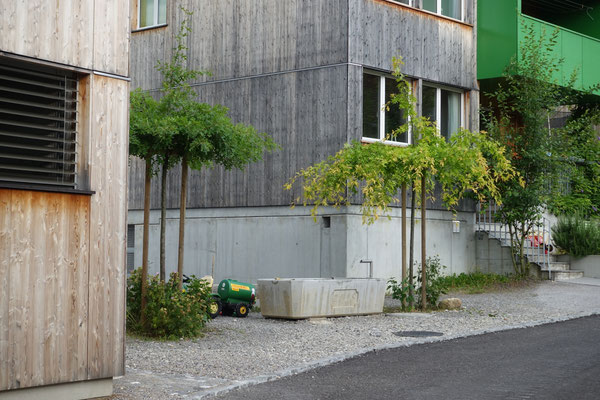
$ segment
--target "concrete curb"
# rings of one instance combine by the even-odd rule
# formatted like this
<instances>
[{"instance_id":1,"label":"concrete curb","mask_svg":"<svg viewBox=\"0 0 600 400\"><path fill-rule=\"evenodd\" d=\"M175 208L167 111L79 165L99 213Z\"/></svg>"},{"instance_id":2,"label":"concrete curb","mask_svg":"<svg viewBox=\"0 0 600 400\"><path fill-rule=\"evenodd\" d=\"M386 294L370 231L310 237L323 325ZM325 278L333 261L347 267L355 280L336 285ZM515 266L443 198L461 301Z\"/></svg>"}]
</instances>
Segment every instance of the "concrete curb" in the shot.
<instances>
[{"instance_id":1,"label":"concrete curb","mask_svg":"<svg viewBox=\"0 0 600 400\"><path fill-rule=\"evenodd\" d=\"M438 337L427 338L399 343L392 343L366 348L353 352L309 362L305 364L284 369L272 374L258 376L247 380L239 381L226 386L207 390L200 393L192 393L187 395L191 398L196 399L208 398L217 396L238 389L272 381L330 365L372 352L411 346L420 344L424 344L440 342L480 335L505 331L516 329L523 329L543 325L561 322L598 315L600 315L600 312L595 311L564 317L541 320L515 325L509 325L495 328L479 330L454 335Z\"/></svg>"}]
</instances>

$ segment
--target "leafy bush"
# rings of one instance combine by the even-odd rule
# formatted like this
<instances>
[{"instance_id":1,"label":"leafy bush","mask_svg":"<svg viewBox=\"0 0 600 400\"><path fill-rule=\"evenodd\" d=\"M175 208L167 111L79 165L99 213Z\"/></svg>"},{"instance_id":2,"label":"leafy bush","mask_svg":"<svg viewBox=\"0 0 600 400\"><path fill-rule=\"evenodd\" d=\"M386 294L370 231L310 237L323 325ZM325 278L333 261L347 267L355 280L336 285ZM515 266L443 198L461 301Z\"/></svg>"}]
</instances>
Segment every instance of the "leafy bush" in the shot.
<instances>
[{"instance_id":1,"label":"leafy bush","mask_svg":"<svg viewBox=\"0 0 600 400\"><path fill-rule=\"evenodd\" d=\"M408 277L403 280L400 283L393 277L388 280L388 284L387 289L391 291L392 298L396 299L401 301L401 311L410 311L413 309L411 304L414 304L414 296L410 294L415 292L414 285L410 285Z\"/></svg>"},{"instance_id":2,"label":"leafy bush","mask_svg":"<svg viewBox=\"0 0 600 400\"><path fill-rule=\"evenodd\" d=\"M421 304L422 270L419 263L415 263L418 272L415 286L411 287L408 282L408 277L399 284L395 278L388 279L388 290L390 290L393 298L402 301L402 311L408 311L412 310L412 305L415 301L415 296L418 308L426 308ZM441 275L442 271L446 267L441 265L439 257L434 257L428 257L426 261L426 297L427 305L435 308L441 295L447 293L448 286ZM410 296L411 288L414 296Z\"/></svg>"},{"instance_id":3,"label":"leafy bush","mask_svg":"<svg viewBox=\"0 0 600 400\"><path fill-rule=\"evenodd\" d=\"M553 240L557 247L576 257L581 257L589 255L600 254L600 224L595 221L587 221L579 215L575 214L570 216L563 216L559 218L557 223L552 229Z\"/></svg>"},{"instance_id":4,"label":"leafy bush","mask_svg":"<svg viewBox=\"0 0 600 400\"><path fill-rule=\"evenodd\" d=\"M131 332L147 336L173 340L185 337L196 337L200 335L206 323L209 319L208 308L211 301L211 289L206 282L195 277L191 276L189 281L182 290L178 290L178 275L173 272L167 282L161 282L158 276L151 277L148 284L148 295L146 311L146 324L141 323L141 269L137 269L129 276L127 288L127 329Z\"/></svg>"},{"instance_id":5,"label":"leafy bush","mask_svg":"<svg viewBox=\"0 0 600 400\"><path fill-rule=\"evenodd\" d=\"M458 275L455 274L443 277L443 279L450 290L457 290L464 291L468 293L481 293L488 289L509 284L524 280L522 277L515 275L505 276L507 275L487 274L480 272L467 273L469 274L462 273Z\"/></svg>"}]
</instances>

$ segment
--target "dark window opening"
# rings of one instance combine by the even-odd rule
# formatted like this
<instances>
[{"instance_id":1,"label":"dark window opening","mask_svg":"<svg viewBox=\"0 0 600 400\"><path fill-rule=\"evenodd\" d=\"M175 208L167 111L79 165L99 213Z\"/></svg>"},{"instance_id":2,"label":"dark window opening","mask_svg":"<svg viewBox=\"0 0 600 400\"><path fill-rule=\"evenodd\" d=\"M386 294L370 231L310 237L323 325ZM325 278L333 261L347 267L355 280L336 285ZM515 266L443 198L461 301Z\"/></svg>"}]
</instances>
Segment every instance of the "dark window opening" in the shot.
<instances>
[{"instance_id":1,"label":"dark window opening","mask_svg":"<svg viewBox=\"0 0 600 400\"><path fill-rule=\"evenodd\" d=\"M379 137L379 125L380 103L380 77L375 75L365 74L363 76L363 137L378 139Z\"/></svg>"},{"instance_id":2,"label":"dark window opening","mask_svg":"<svg viewBox=\"0 0 600 400\"><path fill-rule=\"evenodd\" d=\"M589 36L600 39L600 24L598 24L598 18L600 18L600 0L571 0L567 1L561 0L522 0L521 12L525 15ZM547 30L546 35L550 35L553 30Z\"/></svg>"},{"instance_id":3,"label":"dark window opening","mask_svg":"<svg viewBox=\"0 0 600 400\"><path fill-rule=\"evenodd\" d=\"M50 71L34 69L31 65L0 59L0 181L34 184L47 184L75 188L77 183L77 109L78 83L76 75L67 71Z\"/></svg>"},{"instance_id":4,"label":"dark window opening","mask_svg":"<svg viewBox=\"0 0 600 400\"><path fill-rule=\"evenodd\" d=\"M135 248L135 225L128 225L127 228L127 275L131 274L135 268L134 260Z\"/></svg>"}]
</instances>

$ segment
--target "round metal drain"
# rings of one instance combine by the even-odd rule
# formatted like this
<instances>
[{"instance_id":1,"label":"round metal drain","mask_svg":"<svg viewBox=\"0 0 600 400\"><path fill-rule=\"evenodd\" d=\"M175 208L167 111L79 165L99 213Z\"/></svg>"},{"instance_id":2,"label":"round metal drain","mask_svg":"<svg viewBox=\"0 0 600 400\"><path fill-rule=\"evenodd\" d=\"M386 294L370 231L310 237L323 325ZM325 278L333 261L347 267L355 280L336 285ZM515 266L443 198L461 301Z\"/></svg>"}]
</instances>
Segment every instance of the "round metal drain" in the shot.
<instances>
[{"instance_id":1,"label":"round metal drain","mask_svg":"<svg viewBox=\"0 0 600 400\"><path fill-rule=\"evenodd\" d=\"M443 333L439 332L429 331L401 331L397 332L394 332L394 335L402 337L424 337L439 336L443 336Z\"/></svg>"}]
</instances>

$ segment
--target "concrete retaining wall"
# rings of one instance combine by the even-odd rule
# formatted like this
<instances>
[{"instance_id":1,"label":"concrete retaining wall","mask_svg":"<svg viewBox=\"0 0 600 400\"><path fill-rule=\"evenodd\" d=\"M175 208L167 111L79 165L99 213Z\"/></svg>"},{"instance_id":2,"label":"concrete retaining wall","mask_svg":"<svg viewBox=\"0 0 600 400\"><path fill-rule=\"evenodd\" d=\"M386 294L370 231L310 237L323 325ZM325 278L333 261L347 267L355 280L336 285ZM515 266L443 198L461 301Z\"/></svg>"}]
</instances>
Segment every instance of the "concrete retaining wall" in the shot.
<instances>
[{"instance_id":1,"label":"concrete retaining wall","mask_svg":"<svg viewBox=\"0 0 600 400\"><path fill-rule=\"evenodd\" d=\"M359 262L364 259L373 260L374 278L401 277L401 240L400 209L392 209L391 218L381 218L373 225L363 225L359 207L353 206L339 210L324 208L315 222L307 207L260 207L205 209L188 209L187 214L184 270L186 274L205 275L212 273L213 257L215 281L230 278L251 282L264 278L368 277L368 265ZM460 232L453 233L452 213L444 211L428 211L428 256L439 255L442 263L448 267L445 274L473 271L476 265L475 252L474 213L459 213ZM167 214L167 272L176 271L179 215L178 210L169 210ZM151 212L149 273L154 274L159 272L159 210ZM142 259L143 211L129 210L129 224L135 225L135 242L134 265L139 268ZM418 218L415 230L415 260L420 261L420 221Z\"/></svg>"},{"instance_id":2,"label":"concrete retaining wall","mask_svg":"<svg viewBox=\"0 0 600 400\"><path fill-rule=\"evenodd\" d=\"M600 255L593 255L584 257L580 258L576 258L571 256L561 256L558 261L570 262L571 270L580 270L584 272L584 277L589 278L600 278Z\"/></svg>"}]
</instances>

